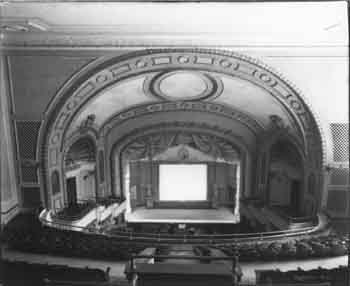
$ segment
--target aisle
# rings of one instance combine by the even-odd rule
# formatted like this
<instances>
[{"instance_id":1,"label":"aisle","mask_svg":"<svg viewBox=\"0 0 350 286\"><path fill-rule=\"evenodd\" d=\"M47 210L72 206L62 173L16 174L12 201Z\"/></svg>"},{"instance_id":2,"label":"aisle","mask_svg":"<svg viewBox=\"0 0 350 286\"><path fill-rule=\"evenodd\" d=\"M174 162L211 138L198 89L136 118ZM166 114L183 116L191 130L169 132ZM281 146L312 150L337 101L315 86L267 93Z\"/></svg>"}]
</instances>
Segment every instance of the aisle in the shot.
<instances>
[{"instance_id":1,"label":"aisle","mask_svg":"<svg viewBox=\"0 0 350 286\"><path fill-rule=\"evenodd\" d=\"M173 256L196 256L195 252L194 254L193 246L189 245L172 245L174 246L170 246L169 251L166 255ZM174 259L168 258L170 259L165 259L164 258L163 263L180 264L196 264L201 262L197 259Z\"/></svg>"}]
</instances>

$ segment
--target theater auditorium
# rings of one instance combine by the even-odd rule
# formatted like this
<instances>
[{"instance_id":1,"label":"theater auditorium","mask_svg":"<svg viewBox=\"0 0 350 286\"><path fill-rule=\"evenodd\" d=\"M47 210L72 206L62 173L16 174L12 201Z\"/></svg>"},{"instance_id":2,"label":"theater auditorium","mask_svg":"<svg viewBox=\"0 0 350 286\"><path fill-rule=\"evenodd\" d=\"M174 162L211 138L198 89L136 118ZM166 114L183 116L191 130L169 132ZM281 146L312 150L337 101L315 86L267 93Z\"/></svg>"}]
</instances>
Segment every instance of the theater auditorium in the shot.
<instances>
[{"instance_id":1,"label":"theater auditorium","mask_svg":"<svg viewBox=\"0 0 350 286\"><path fill-rule=\"evenodd\" d=\"M349 246L350 193L349 186L349 106L348 5L347 1L299 2L74 2L8 2L1 4L0 36L1 178L1 285L85 286L174 285L340 286L350 285Z\"/></svg>"}]
</instances>

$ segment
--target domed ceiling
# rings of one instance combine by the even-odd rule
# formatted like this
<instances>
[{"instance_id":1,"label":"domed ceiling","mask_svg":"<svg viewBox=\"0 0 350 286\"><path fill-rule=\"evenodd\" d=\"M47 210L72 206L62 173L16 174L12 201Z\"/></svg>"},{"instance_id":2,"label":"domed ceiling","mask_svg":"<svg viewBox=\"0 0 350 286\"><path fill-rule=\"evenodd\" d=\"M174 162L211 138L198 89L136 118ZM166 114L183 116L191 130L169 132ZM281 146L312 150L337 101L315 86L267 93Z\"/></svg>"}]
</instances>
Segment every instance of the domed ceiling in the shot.
<instances>
[{"instance_id":1,"label":"domed ceiling","mask_svg":"<svg viewBox=\"0 0 350 286\"><path fill-rule=\"evenodd\" d=\"M100 128L110 119L115 115L125 110L141 105L149 104L158 102L173 101L209 102L219 104L239 111L253 119L263 128L267 128L270 123L270 115L278 115L292 130L291 118L282 104L267 91L246 80L218 73L198 70L192 70L177 69L173 70L166 70L159 72L153 72L122 81L109 88L104 90L87 103L84 107L75 117L70 126L67 136L81 125L89 115L95 115L94 125L96 129Z\"/></svg>"}]
</instances>

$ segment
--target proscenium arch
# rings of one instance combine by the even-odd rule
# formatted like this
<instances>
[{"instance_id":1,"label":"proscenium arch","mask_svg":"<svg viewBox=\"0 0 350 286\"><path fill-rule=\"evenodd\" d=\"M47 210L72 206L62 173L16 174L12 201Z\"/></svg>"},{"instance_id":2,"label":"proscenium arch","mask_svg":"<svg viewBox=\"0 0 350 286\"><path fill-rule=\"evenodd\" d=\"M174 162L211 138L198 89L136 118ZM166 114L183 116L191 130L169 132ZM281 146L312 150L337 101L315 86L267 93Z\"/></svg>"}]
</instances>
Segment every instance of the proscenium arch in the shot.
<instances>
[{"instance_id":1,"label":"proscenium arch","mask_svg":"<svg viewBox=\"0 0 350 286\"><path fill-rule=\"evenodd\" d=\"M111 193L115 194L116 188L121 185L121 181L116 183L116 178L114 177L116 166L119 162L116 162L116 158L120 159L119 156L122 152L129 144L142 137L154 134L159 134L163 132L177 132L198 133L212 136L216 136L230 143L235 149L239 151L241 164L240 185L240 190L244 192L244 188L249 186L250 177L243 175L246 170L247 174L251 168L252 159L255 155L254 151L248 147L243 140L232 133L232 130L222 129L215 125L210 125L205 123L185 122L177 121L170 123L162 123L150 125L145 128L135 129L122 137L113 144L108 155L109 158L110 180ZM119 190L121 194L123 190ZM118 165L119 169L122 167Z\"/></svg>"},{"instance_id":2,"label":"proscenium arch","mask_svg":"<svg viewBox=\"0 0 350 286\"><path fill-rule=\"evenodd\" d=\"M168 101L154 104L144 104L128 109L124 112L118 114L105 124L105 128L100 128L100 136L104 138L109 138L109 142L113 145L105 148L107 159L109 158L114 145L120 145L118 142L126 141L121 138L136 138L145 135L151 129L167 131L175 128L179 131L190 128L193 132L209 134L215 134L217 137L224 138L240 150L246 150L250 158L255 158L256 154L255 145L252 145L251 139L256 140L258 133L264 131L263 127L252 118L247 122L241 118L237 120L236 116L248 117L246 114L222 105L205 102L166 102ZM106 161L106 177L110 193L116 189L111 186L114 181L111 177L116 173L111 170L116 164L109 165ZM165 112L167 115L166 119L158 121L162 123L147 122L145 116L152 114L155 118ZM123 128L123 124L138 119L142 124L135 126L134 123L132 129ZM238 126L245 128L249 133L251 138L246 138L236 131ZM174 113L166 113L169 111L180 111L182 116L191 115L197 119L187 116L187 120ZM213 120L205 120L205 116L212 113L216 118ZM217 123L222 119L227 119L225 126ZM245 186L250 186L249 190L253 190L250 182L246 182ZM248 169L249 171L250 161L246 160ZM215 110L207 110L214 106Z\"/></svg>"},{"instance_id":3,"label":"proscenium arch","mask_svg":"<svg viewBox=\"0 0 350 286\"><path fill-rule=\"evenodd\" d=\"M266 90L284 106L293 117L296 127L300 132L308 150L318 150L320 157L318 161L321 168L325 160L325 140L320 126L315 115L300 93L281 75L266 65L246 56L235 53L216 50L196 49L165 49L163 50L146 50L133 52L114 57L99 59L88 67L86 72L78 75L58 92L50 105L40 130L39 137L38 151L40 163L40 169L42 193L51 192L48 183L48 174L62 163L62 148L66 131L74 117L86 103L104 89L120 81L140 74L167 69L180 69L203 70L220 73L241 78L250 82ZM45 197L46 205L51 202Z\"/></svg>"}]
</instances>

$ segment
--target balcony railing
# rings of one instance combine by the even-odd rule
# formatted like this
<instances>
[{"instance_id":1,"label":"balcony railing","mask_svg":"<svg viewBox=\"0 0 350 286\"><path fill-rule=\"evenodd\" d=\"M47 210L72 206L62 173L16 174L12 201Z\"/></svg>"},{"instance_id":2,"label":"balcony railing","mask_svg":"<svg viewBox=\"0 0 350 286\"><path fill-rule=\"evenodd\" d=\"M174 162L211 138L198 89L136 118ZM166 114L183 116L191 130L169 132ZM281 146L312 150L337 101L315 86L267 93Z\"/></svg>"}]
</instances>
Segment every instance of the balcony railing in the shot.
<instances>
[{"instance_id":1,"label":"balcony railing","mask_svg":"<svg viewBox=\"0 0 350 286\"><path fill-rule=\"evenodd\" d=\"M74 226L61 222L47 220L44 212L48 212L48 210L44 210L40 216L40 222L44 225L64 230L71 230L83 232L89 234L95 234L117 239L121 241L130 241L146 243L159 243L166 244L183 243L204 245L211 245L215 244L219 245L230 244L239 242L260 241L269 241L289 237L294 237L302 235L318 234L325 230L328 225L327 217L321 214L318 215L318 224L314 226L305 228L276 231L251 233L223 234L194 235L186 234L182 235L176 234L150 233L142 233L138 232L117 230L109 231L100 230L93 228Z\"/></svg>"}]
</instances>

